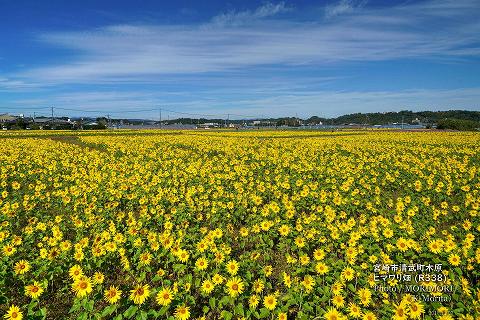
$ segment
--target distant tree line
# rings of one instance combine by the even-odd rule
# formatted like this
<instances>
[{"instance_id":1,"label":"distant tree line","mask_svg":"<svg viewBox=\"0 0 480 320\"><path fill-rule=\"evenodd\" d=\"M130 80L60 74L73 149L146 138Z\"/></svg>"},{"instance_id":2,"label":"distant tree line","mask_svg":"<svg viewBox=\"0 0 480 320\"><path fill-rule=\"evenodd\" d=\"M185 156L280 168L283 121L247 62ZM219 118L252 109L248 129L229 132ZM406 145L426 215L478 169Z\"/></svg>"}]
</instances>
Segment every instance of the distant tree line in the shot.
<instances>
[{"instance_id":1,"label":"distant tree line","mask_svg":"<svg viewBox=\"0 0 480 320\"><path fill-rule=\"evenodd\" d=\"M480 112L474 111L451 110L449 111L423 111L419 112L407 111L394 112L374 113L357 113L344 115L334 118L326 118L317 116L313 116L307 119L301 119L297 117L263 118L261 123L268 123L272 126L298 126L302 124L308 124L306 125L317 124L340 125L353 123L358 124L380 125L383 124L400 123L402 122L411 124L417 122L432 126L442 120L449 119L468 120L476 122L480 122ZM166 120L162 121L163 124L200 124L212 122L222 124L226 121L225 119L185 118ZM245 123L251 123L253 119L237 120L228 120L228 123L242 124Z\"/></svg>"},{"instance_id":2,"label":"distant tree line","mask_svg":"<svg viewBox=\"0 0 480 320\"><path fill-rule=\"evenodd\" d=\"M319 123L319 122L337 125L353 123L360 124L366 124L375 125L380 124L401 123L403 119L403 123L413 123L418 121L424 124L437 124L440 120L449 119L468 120L476 122L480 122L480 112L474 111L451 110L449 111L423 111L419 112L407 111L394 112L374 113L357 113L339 116L340 117L328 119L315 116L304 121L307 123Z\"/></svg>"},{"instance_id":3,"label":"distant tree line","mask_svg":"<svg viewBox=\"0 0 480 320\"><path fill-rule=\"evenodd\" d=\"M469 131L476 130L480 128L480 122L476 121L469 120L453 119L444 119L437 122L437 129L447 129L465 131Z\"/></svg>"}]
</instances>

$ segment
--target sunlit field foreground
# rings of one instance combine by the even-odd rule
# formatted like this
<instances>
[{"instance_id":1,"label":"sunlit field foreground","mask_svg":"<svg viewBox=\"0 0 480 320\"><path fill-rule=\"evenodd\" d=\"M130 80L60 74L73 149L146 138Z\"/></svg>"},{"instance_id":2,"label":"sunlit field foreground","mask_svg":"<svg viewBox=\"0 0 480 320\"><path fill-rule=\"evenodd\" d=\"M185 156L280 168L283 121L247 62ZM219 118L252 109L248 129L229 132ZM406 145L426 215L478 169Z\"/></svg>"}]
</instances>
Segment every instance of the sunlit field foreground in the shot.
<instances>
[{"instance_id":1,"label":"sunlit field foreground","mask_svg":"<svg viewBox=\"0 0 480 320\"><path fill-rule=\"evenodd\" d=\"M355 132L276 132L119 131L115 132L0 133L0 316L9 319L218 319L477 319L480 313L480 275L479 209L480 133L462 133L361 131ZM419 270L417 265L435 265L435 270ZM414 275L412 281L405 281L404 274Z\"/></svg>"}]
</instances>

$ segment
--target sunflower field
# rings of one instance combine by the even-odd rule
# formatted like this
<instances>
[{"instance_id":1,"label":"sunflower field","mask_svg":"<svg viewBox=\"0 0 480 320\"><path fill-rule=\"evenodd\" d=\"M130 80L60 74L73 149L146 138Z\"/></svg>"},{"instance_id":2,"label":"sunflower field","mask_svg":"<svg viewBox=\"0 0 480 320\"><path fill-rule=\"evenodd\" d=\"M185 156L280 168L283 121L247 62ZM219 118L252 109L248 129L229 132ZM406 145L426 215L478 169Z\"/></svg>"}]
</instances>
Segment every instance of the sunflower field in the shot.
<instances>
[{"instance_id":1,"label":"sunflower field","mask_svg":"<svg viewBox=\"0 0 480 320\"><path fill-rule=\"evenodd\" d=\"M445 132L340 131L336 132L290 131L224 132L204 131L125 131L96 132L0 132L0 318L9 319L331 319L480 319L480 133Z\"/></svg>"}]
</instances>

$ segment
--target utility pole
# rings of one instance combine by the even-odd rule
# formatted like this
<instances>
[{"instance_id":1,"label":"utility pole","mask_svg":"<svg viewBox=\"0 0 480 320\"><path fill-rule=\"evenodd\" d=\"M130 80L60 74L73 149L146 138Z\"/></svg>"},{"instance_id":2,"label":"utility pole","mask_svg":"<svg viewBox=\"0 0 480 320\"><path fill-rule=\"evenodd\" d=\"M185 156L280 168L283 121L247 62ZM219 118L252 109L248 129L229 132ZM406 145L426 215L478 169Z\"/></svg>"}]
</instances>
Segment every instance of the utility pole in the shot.
<instances>
[{"instance_id":1,"label":"utility pole","mask_svg":"<svg viewBox=\"0 0 480 320\"><path fill-rule=\"evenodd\" d=\"M51 120L52 124L51 125L51 129L53 129L54 119L54 109L52 105L51 110Z\"/></svg>"},{"instance_id":2,"label":"utility pole","mask_svg":"<svg viewBox=\"0 0 480 320\"><path fill-rule=\"evenodd\" d=\"M403 131L404 128L404 117L402 114L402 120L401 127Z\"/></svg>"},{"instance_id":3,"label":"utility pole","mask_svg":"<svg viewBox=\"0 0 480 320\"><path fill-rule=\"evenodd\" d=\"M107 115L108 121L108 128L112 127L111 126L110 115L109 114Z\"/></svg>"},{"instance_id":4,"label":"utility pole","mask_svg":"<svg viewBox=\"0 0 480 320\"><path fill-rule=\"evenodd\" d=\"M162 124L162 110L163 109L159 108L159 126L161 130Z\"/></svg>"}]
</instances>

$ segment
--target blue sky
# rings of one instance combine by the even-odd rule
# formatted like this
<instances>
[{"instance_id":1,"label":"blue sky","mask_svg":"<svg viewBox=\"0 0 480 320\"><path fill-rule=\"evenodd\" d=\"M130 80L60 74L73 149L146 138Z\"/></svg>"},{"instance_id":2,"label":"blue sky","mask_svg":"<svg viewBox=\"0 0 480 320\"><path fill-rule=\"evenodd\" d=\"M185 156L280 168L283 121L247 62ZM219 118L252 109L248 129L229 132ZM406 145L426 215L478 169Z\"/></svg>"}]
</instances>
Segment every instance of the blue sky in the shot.
<instances>
[{"instance_id":1,"label":"blue sky","mask_svg":"<svg viewBox=\"0 0 480 320\"><path fill-rule=\"evenodd\" d=\"M159 112L150 110L161 108L177 112L223 116L231 114L230 118L271 116L332 117L347 113L410 110L442 110L455 109L480 110L480 3L476 0L394 1L361 0L268 2L264 1L86 1L20 1L0 0L0 113L49 114L49 107L54 106L56 115L78 115L157 118ZM164 117L176 118L182 114L164 111Z\"/></svg>"}]
</instances>

